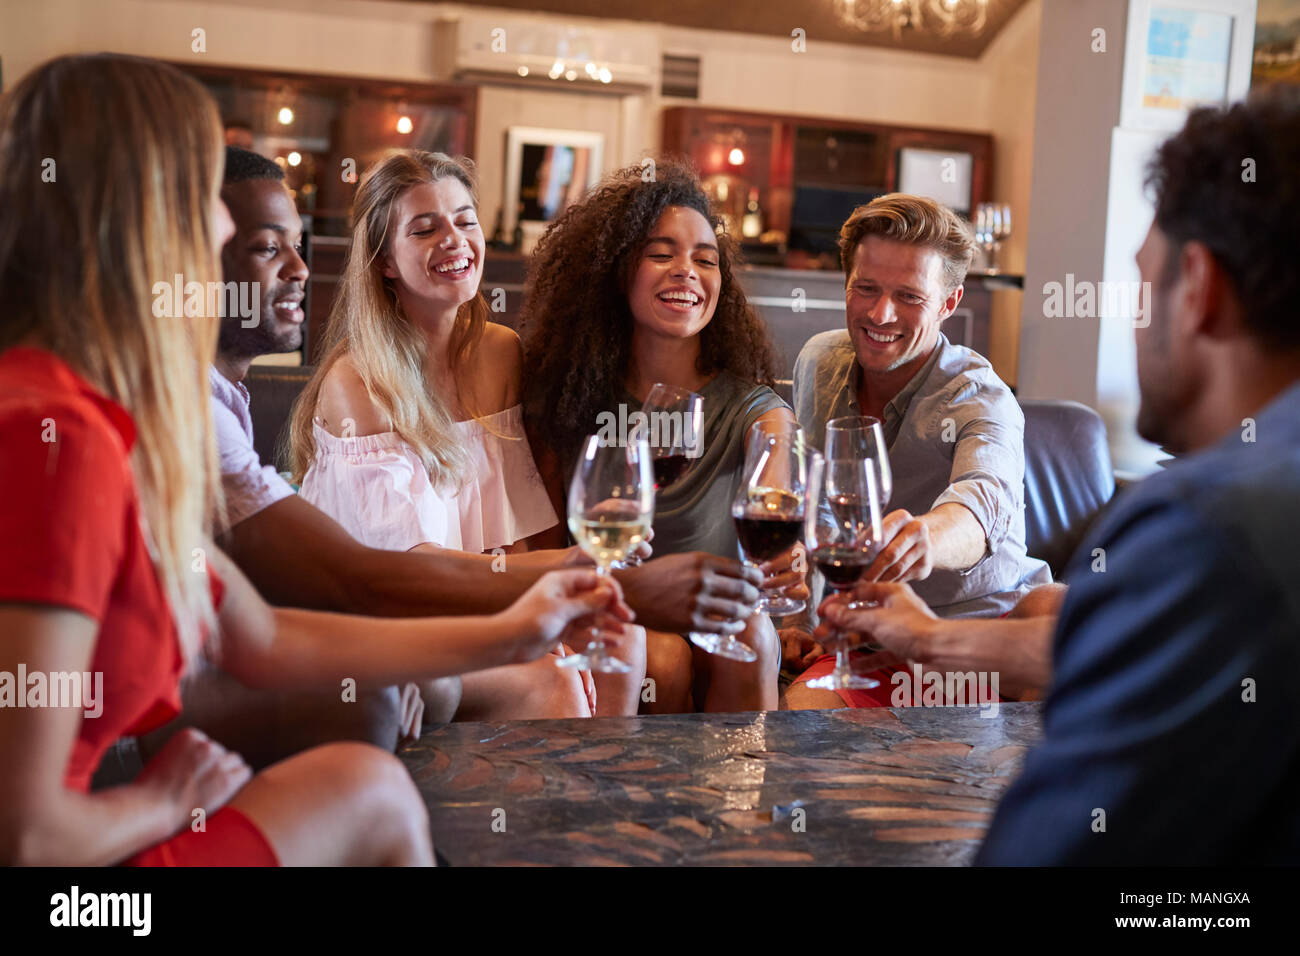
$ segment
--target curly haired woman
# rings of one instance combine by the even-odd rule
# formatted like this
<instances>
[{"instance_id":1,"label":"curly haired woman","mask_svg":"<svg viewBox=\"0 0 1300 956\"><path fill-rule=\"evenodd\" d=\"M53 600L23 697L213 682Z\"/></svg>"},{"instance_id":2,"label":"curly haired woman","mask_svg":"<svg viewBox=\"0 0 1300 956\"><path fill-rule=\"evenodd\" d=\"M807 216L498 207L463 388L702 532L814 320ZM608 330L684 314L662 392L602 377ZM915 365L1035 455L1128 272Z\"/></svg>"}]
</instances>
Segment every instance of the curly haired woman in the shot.
<instances>
[{"instance_id":1,"label":"curly haired woman","mask_svg":"<svg viewBox=\"0 0 1300 956\"><path fill-rule=\"evenodd\" d=\"M666 159L653 167L631 166L611 174L584 202L570 206L542 237L531 260L521 323L525 344L525 420L556 510L564 511L562 488L584 436L597 432L600 413L638 410L655 382L687 388L704 396L704 450L685 477L657 494L653 544L657 555L699 550L734 559L740 552L729 509L741 478L746 433L756 421L794 422L793 413L772 389L774 358L768 335L737 283L733 243L716 233L717 220L692 168ZM752 614L737 635L759 654L756 663L741 663L705 654L677 635L649 634L647 672L657 683L653 710L739 711L776 708L780 645L770 619ZM800 584L800 576L785 572L767 580L768 587Z\"/></svg>"}]
</instances>

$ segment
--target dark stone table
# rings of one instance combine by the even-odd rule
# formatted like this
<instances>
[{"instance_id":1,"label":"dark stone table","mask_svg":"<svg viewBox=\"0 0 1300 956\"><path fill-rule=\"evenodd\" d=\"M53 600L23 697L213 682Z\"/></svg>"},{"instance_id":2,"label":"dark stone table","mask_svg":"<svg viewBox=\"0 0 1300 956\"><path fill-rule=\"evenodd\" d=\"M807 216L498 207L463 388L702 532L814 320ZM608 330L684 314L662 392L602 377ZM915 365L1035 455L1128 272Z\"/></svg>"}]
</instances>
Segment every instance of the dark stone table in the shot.
<instances>
[{"instance_id":1,"label":"dark stone table","mask_svg":"<svg viewBox=\"0 0 1300 956\"><path fill-rule=\"evenodd\" d=\"M428 733L400 754L429 806L436 848L453 865L662 865L789 864L946 865L969 863L1000 795L1019 768L1025 750L1040 734L1039 703L1002 704L996 717L981 717L978 708L914 708L746 713L450 724Z\"/></svg>"}]
</instances>

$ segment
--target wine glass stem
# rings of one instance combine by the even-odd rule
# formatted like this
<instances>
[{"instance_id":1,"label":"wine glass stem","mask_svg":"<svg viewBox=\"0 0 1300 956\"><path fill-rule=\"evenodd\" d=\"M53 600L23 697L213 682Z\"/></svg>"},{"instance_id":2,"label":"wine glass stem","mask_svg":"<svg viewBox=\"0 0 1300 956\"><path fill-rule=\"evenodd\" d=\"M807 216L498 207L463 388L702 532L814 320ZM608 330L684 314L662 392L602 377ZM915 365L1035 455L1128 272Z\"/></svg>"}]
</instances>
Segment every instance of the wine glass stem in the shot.
<instances>
[{"instance_id":1,"label":"wine glass stem","mask_svg":"<svg viewBox=\"0 0 1300 956\"><path fill-rule=\"evenodd\" d=\"M835 670L837 674L843 677L848 677L851 673L850 658L850 649L844 646L839 646L836 651L836 657ZM838 630L836 635L839 636Z\"/></svg>"},{"instance_id":2,"label":"wine glass stem","mask_svg":"<svg viewBox=\"0 0 1300 956\"><path fill-rule=\"evenodd\" d=\"M590 637L589 644L585 652L588 657L600 656L604 654L604 646L600 641L600 628L593 624L590 630ZM599 578L610 578L612 574L610 567L610 562L596 561L596 573Z\"/></svg>"}]
</instances>

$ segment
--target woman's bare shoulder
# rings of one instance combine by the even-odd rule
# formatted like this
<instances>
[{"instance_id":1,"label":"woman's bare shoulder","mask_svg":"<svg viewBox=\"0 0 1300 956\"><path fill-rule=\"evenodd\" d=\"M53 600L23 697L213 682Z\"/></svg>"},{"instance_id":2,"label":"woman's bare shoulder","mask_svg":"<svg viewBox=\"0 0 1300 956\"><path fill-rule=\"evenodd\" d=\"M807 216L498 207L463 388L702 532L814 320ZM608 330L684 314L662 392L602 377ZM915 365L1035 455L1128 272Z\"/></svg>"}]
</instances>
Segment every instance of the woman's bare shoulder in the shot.
<instances>
[{"instance_id":1,"label":"woman's bare shoulder","mask_svg":"<svg viewBox=\"0 0 1300 956\"><path fill-rule=\"evenodd\" d=\"M504 325L489 321L485 326L475 362L475 380L479 385L479 404L483 414L490 414L515 406L519 401L523 350L520 338L514 330Z\"/></svg>"},{"instance_id":2,"label":"woman's bare shoulder","mask_svg":"<svg viewBox=\"0 0 1300 956\"><path fill-rule=\"evenodd\" d=\"M387 414L374 402L350 355L340 355L329 367L322 378L315 415L325 429L337 437L357 437L391 431L391 423Z\"/></svg>"}]
</instances>

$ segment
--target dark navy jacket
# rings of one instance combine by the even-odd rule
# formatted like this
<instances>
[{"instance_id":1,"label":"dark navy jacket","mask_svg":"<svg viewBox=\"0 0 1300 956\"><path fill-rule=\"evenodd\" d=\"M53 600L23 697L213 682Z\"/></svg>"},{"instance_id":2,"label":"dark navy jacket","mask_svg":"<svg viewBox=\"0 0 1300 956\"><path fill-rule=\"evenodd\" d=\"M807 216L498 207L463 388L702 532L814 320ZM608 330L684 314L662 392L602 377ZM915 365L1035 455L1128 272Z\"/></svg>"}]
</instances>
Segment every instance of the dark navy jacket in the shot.
<instances>
[{"instance_id":1,"label":"dark navy jacket","mask_svg":"<svg viewBox=\"0 0 1300 956\"><path fill-rule=\"evenodd\" d=\"M1066 570L1070 588L1054 638L1054 681L1045 705L1045 739L1029 753L1022 774L1005 795L976 862L990 865L1300 863L1300 388L1297 383L1256 416L1253 443L1236 430L1218 445L1140 483L1115 502Z\"/></svg>"}]
</instances>

